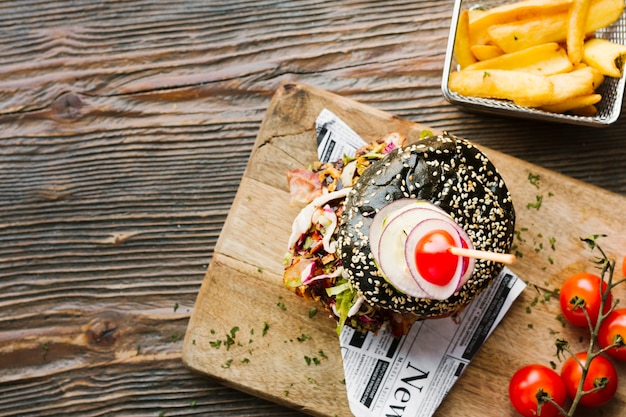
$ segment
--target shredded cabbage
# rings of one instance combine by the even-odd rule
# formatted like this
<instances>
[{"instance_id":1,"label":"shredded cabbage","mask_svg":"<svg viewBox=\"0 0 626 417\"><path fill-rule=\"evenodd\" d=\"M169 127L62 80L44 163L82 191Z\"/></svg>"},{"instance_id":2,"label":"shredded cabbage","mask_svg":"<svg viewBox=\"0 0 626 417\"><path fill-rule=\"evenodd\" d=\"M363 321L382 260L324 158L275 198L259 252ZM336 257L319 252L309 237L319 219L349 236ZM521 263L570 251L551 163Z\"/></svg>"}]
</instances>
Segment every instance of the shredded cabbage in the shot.
<instances>
[{"instance_id":1,"label":"shredded cabbage","mask_svg":"<svg viewBox=\"0 0 626 417\"><path fill-rule=\"evenodd\" d=\"M343 279L338 281L336 285L326 289L328 296L335 296L336 301L334 307L335 313L339 318L337 326L337 334L340 335L342 329L351 312L352 308L359 299L360 298L357 291L352 286L348 280Z\"/></svg>"}]
</instances>

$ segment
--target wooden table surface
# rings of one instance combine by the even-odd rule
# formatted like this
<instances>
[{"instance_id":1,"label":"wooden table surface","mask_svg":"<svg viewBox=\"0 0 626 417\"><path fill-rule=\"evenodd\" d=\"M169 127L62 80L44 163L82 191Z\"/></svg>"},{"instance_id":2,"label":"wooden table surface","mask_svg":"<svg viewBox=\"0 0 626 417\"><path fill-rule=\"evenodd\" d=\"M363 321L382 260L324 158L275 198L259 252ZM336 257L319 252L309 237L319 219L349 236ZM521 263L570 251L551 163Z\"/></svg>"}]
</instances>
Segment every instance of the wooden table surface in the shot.
<instances>
[{"instance_id":1,"label":"wooden table surface","mask_svg":"<svg viewBox=\"0 0 626 417\"><path fill-rule=\"evenodd\" d=\"M213 416L301 416L297 412L239 392L189 372L181 362L182 339L215 244L238 187L268 103L282 81L292 80L327 90L434 128L447 130L474 142L626 196L626 116L610 127L600 129L533 122L467 113L443 100L439 84L454 1L250 1L13 1L0 2L0 364L0 416L208 415Z\"/></svg>"}]
</instances>

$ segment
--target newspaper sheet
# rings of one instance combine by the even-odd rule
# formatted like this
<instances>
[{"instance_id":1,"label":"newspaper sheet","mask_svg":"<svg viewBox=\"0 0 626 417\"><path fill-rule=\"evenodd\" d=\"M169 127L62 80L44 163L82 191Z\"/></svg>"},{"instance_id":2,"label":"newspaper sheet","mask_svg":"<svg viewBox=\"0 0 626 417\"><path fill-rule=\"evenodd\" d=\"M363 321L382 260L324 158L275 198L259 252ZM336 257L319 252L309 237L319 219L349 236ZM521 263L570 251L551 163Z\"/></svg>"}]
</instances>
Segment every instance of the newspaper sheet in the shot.
<instances>
[{"instance_id":1,"label":"newspaper sheet","mask_svg":"<svg viewBox=\"0 0 626 417\"><path fill-rule=\"evenodd\" d=\"M357 417L393 416L412 417L429 417L433 415L448 392L525 287L525 283L505 267L493 284L472 302L455 321L451 318L435 319L416 322L406 336L394 337L386 330L380 330L376 336L372 333L363 334L345 326L339 336L349 403L352 413ZM325 108L320 114L316 124L319 161L325 162L337 160L345 155L351 156L365 143L351 128Z\"/></svg>"},{"instance_id":2,"label":"newspaper sheet","mask_svg":"<svg viewBox=\"0 0 626 417\"><path fill-rule=\"evenodd\" d=\"M342 330L340 341L350 409L356 417L377 416L431 417L453 385L500 321L512 303L525 287L524 283L509 270L505 268L493 285L474 300L455 322L450 318L426 320L414 323L408 335L401 337L392 337L388 331L382 331L375 335L371 333L363 334L347 327Z\"/></svg>"}]
</instances>

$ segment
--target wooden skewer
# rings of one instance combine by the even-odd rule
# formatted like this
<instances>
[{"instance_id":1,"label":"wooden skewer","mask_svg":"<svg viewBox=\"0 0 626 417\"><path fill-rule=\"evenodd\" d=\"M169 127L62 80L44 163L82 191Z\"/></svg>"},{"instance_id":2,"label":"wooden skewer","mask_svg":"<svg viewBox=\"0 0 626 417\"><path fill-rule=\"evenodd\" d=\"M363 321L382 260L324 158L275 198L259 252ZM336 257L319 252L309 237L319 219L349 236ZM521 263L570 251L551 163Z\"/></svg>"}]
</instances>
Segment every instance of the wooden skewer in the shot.
<instances>
[{"instance_id":1,"label":"wooden skewer","mask_svg":"<svg viewBox=\"0 0 626 417\"><path fill-rule=\"evenodd\" d=\"M512 264L516 259L515 255L511 254L500 253L494 252L484 251L471 249L458 247L451 247L447 250L454 255L474 258L487 260L491 260L499 263L508 264Z\"/></svg>"}]
</instances>

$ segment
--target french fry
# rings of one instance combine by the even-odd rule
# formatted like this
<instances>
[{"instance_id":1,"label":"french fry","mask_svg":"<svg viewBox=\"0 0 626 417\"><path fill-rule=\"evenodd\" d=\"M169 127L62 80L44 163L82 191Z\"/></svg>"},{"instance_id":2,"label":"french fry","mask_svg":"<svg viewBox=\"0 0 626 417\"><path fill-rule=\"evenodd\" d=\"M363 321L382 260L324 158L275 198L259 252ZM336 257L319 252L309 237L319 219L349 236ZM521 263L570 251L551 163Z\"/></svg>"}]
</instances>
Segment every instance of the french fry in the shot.
<instances>
[{"instance_id":1,"label":"french fry","mask_svg":"<svg viewBox=\"0 0 626 417\"><path fill-rule=\"evenodd\" d=\"M602 85L604 81L605 77L599 70L593 67L588 65L585 63L581 63L574 66L574 71L584 68L587 68L592 74L594 78L593 82L594 86L595 90L596 89Z\"/></svg>"},{"instance_id":2,"label":"french fry","mask_svg":"<svg viewBox=\"0 0 626 417\"><path fill-rule=\"evenodd\" d=\"M558 13L551 15L546 15L517 22L508 23L491 26L488 30L489 41L498 46L506 52L513 52L532 46L550 42L566 42L567 24L567 13ZM589 34L616 21L621 15L624 9L624 0L592 0L589 6L588 13L584 28L584 33Z\"/></svg>"},{"instance_id":3,"label":"french fry","mask_svg":"<svg viewBox=\"0 0 626 417\"><path fill-rule=\"evenodd\" d=\"M585 37L585 26L589 10L590 0L573 0L573 1L568 14L567 24L566 41L567 53L570 60L573 64L577 64L582 60Z\"/></svg>"},{"instance_id":4,"label":"french fry","mask_svg":"<svg viewBox=\"0 0 626 417\"><path fill-rule=\"evenodd\" d=\"M476 59L470 49L469 26L469 13L466 9L460 12L455 39L454 51L456 60L460 68L462 69L476 62Z\"/></svg>"},{"instance_id":5,"label":"french fry","mask_svg":"<svg viewBox=\"0 0 626 417\"><path fill-rule=\"evenodd\" d=\"M529 19L536 17L568 11L572 0L525 0L499 6L480 12L473 12L470 16L470 37L472 45L485 44L488 38L487 29L494 25Z\"/></svg>"},{"instance_id":6,"label":"french fry","mask_svg":"<svg viewBox=\"0 0 626 417\"><path fill-rule=\"evenodd\" d=\"M541 73L539 74L548 75L571 71L574 67L568 58L565 50L556 43L549 43L541 45L535 46L515 52L501 55L491 59L480 61L466 67L469 70L492 69L511 70Z\"/></svg>"},{"instance_id":7,"label":"french fry","mask_svg":"<svg viewBox=\"0 0 626 417\"><path fill-rule=\"evenodd\" d=\"M625 1L623 0L591 0L589 7L587 19L585 25L585 33L590 34L597 30L610 25L620 18L626 6Z\"/></svg>"},{"instance_id":8,"label":"french fry","mask_svg":"<svg viewBox=\"0 0 626 417\"><path fill-rule=\"evenodd\" d=\"M544 103L538 103L536 99L530 103L526 103L518 99L517 104L535 107L539 104L541 106L552 105L565 102L576 97L593 94L595 90L594 85L594 75L592 69L586 66L567 73L562 73L548 76L548 79L552 82L554 89L552 96L548 98Z\"/></svg>"},{"instance_id":9,"label":"french fry","mask_svg":"<svg viewBox=\"0 0 626 417\"><path fill-rule=\"evenodd\" d=\"M515 52L521 50L537 45L554 42L560 42L564 40L566 26L563 14L541 16L540 18L493 26L488 29L489 40L507 53Z\"/></svg>"},{"instance_id":10,"label":"french fry","mask_svg":"<svg viewBox=\"0 0 626 417\"><path fill-rule=\"evenodd\" d=\"M486 11L488 10L481 8L473 8L468 10L470 23L471 22L480 18L480 16L488 12Z\"/></svg>"},{"instance_id":11,"label":"french fry","mask_svg":"<svg viewBox=\"0 0 626 417\"><path fill-rule=\"evenodd\" d=\"M470 49L475 58L479 61L483 61L485 60L494 58L504 54L504 52L500 48L495 45L471 45Z\"/></svg>"},{"instance_id":12,"label":"french fry","mask_svg":"<svg viewBox=\"0 0 626 417\"><path fill-rule=\"evenodd\" d=\"M595 90L594 79L595 81L594 71L589 67L582 67L576 70L566 73L552 75L548 77L554 86L554 95L551 102L555 103L567 100L574 97L593 94Z\"/></svg>"},{"instance_id":13,"label":"french fry","mask_svg":"<svg viewBox=\"0 0 626 417\"><path fill-rule=\"evenodd\" d=\"M462 95L486 98L507 99L515 102L522 101L526 103L547 103L554 92L553 84L545 76L528 72L504 70L465 70L451 73L448 81L450 90Z\"/></svg>"},{"instance_id":14,"label":"french fry","mask_svg":"<svg viewBox=\"0 0 626 417\"><path fill-rule=\"evenodd\" d=\"M569 113L574 114L580 116L584 116L591 117L597 114L598 110L596 106L594 105L590 105L579 108L576 108L569 110Z\"/></svg>"},{"instance_id":15,"label":"french fry","mask_svg":"<svg viewBox=\"0 0 626 417\"><path fill-rule=\"evenodd\" d=\"M551 105L547 105L540 107L545 111L557 113L564 113L570 111L574 109L584 109L585 107L592 106L598 103L602 98L600 94L590 94L590 95L575 97L559 103Z\"/></svg>"},{"instance_id":16,"label":"french fry","mask_svg":"<svg viewBox=\"0 0 626 417\"><path fill-rule=\"evenodd\" d=\"M595 68L604 75L619 78L621 74L623 63L621 63L622 57L626 55L626 45L614 43L604 39L595 38L585 42L583 53L583 62L590 66ZM620 61L620 68L616 65Z\"/></svg>"},{"instance_id":17,"label":"french fry","mask_svg":"<svg viewBox=\"0 0 626 417\"><path fill-rule=\"evenodd\" d=\"M460 70L450 74L448 85L451 91L467 96L509 100L521 106L539 108L549 112L566 113L590 116L598 112L596 105L602 98L597 89L604 82L605 76L620 77L626 60L626 46L593 37L595 31L608 26L620 18L625 8L625 0L524 0L488 9L467 10L460 15L455 42L455 51Z\"/></svg>"}]
</instances>

